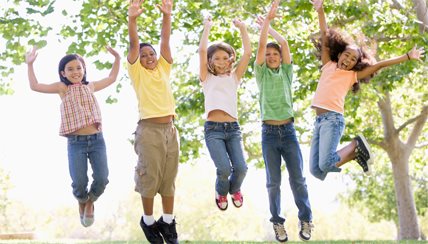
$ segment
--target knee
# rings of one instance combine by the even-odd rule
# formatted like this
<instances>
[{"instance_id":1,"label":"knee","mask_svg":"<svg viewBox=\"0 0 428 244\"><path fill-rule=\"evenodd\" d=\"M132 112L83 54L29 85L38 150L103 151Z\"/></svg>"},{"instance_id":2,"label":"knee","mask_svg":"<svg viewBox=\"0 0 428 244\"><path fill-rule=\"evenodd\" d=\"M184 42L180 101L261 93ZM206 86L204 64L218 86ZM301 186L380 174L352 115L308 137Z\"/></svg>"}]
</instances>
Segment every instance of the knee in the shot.
<instances>
[{"instance_id":1,"label":"knee","mask_svg":"<svg viewBox=\"0 0 428 244\"><path fill-rule=\"evenodd\" d=\"M217 168L217 175L218 177L227 179L230 176L231 172L231 167L221 167Z\"/></svg>"}]
</instances>

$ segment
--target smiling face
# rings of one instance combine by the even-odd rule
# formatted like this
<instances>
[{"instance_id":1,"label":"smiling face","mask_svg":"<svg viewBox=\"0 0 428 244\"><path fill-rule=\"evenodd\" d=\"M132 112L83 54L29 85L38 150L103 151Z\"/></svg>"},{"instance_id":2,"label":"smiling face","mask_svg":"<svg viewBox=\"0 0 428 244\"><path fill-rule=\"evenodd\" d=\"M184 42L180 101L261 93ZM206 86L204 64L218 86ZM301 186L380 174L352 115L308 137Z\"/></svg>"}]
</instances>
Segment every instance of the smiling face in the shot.
<instances>
[{"instance_id":1,"label":"smiling face","mask_svg":"<svg viewBox=\"0 0 428 244\"><path fill-rule=\"evenodd\" d=\"M75 59L67 63L66 64L63 71L61 71L61 75L64 77L73 84L77 84L82 82L85 73L84 66L79 60Z\"/></svg>"},{"instance_id":2,"label":"smiling face","mask_svg":"<svg viewBox=\"0 0 428 244\"><path fill-rule=\"evenodd\" d=\"M279 51L275 48L271 47L268 47L265 54L266 64L268 68L275 69L279 67L281 63L281 55Z\"/></svg>"},{"instance_id":3,"label":"smiling face","mask_svg":"<svg viewBox=\"0 0 428 244\"><path fill-rule=\"evenodd\" d=\"M154 49L152 47L148 46L143 46L140 50L140 62L141 64L144 68L152 70L156 67L158 62L156 53Z\"/></svg>"},{"instance_id":4,"label":"smiling face","mask_svg":"<svg viewBox=\"0 0 428 244\"><path fill-rule=\"evenodd\" d=\"M352 46L348 46L345 50L345 51L340 54L339 53L338 62L338 68L340 69L347 70L351 70L357 63L360 58L360 53L358 49L358 47Z\"/></svg>"},{"instance_id":5,"label":"smiling face","mask_svg":"<svg viewBox=\"0 0 428 244\"><path fill-rule=\"evenodd\" d=\"M223 74L230 72L231 68L231 64L232 64L230 55L226 51L219 49L216 51L215 51L209 62L210 62L211 67L214 69L215 73L220 75Z\"/></svg>"}]
</instances>

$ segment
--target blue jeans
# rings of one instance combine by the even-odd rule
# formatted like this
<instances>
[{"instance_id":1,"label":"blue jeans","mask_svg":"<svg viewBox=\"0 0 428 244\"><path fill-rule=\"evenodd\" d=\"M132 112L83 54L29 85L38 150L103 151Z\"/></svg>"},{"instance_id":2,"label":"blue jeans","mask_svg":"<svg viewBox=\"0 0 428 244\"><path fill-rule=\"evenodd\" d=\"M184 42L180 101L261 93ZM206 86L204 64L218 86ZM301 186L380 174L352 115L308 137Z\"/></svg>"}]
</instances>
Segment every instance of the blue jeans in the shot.
<instances>
[{"instance_id":1,"label":"blue jeans","mask_svg":"<svg viewBox=\"0 0 428 244\"><path fill-rule=\"evenodd\" d=\"M244 157L242 143L241 133L239 125L237 122L216 122L206 121L204 127L205 141L211 157L216 167L217 175L216 184L215 188L219 195L227 195L227 193L233 194L239 191L247 171L247 166Z\"/></svg>"},{"instance_id":2,"label":"blue jeans","mask_svg":"<svg viewBox=\"0 0 428 244\"><path fill-rule=\"evenodd\" d=\"M69 171L72 181L73 194L78 201L83 203L90 199L95 202L104 191L108 182L108 172L109 174L107 163L106 148L102 132L91 135L68 135L68 149ZM88 158L93 172L92 176L93 180L89 190L88 189L88 177L87 173L88 169Z\"/></svg>"},{"instance_id":3,"label":"blue jeans","mask_svg":"<svg viewBox=\"0 0 428 244\"><path fill-rule=\"evenodd\" d=\"M339 172L342 170L336 166L336 163L340 161L340 157L336 151L345 127L345 123L343 115L335 112L327 112L316 117L311 145L310 156L310 171L312 175L321 180L324 180L329 172Z\"/></svg>"},{"instance_id":4,"label":"blue jeans","mask_svg":"<svg viewBox=\"0 0 428 244\"><path fill-rule=\"evenodd\" d=\"M312 213L308 195L307 187L303 173L303 161L301 151L296 136L294 125L292 122L284 125L274 125L262 124L262 149L265 165L267 182L266 186L268 191L270 210L272 216L270 220L273 223L279 223L283 224L286 218L280 217L281 211L281 193L280 189L281 183L281 156L284 160L289 176L289 182L293 195L295 203L298 208L298 218L303 221L312 221Z\"/></svg>"}]
</instances>

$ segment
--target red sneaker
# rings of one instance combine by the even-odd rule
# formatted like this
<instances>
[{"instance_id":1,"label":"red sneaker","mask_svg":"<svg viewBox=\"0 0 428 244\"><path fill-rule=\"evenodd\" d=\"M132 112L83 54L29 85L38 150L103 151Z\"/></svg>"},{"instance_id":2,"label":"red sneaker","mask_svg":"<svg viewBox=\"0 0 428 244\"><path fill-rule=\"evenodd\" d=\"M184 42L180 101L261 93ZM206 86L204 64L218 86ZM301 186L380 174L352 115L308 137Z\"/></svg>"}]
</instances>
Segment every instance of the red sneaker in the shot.
<instances>
[{"instance_id":1,"label":"red sneaker","mask_svg":"<svg viewBox=\"0 0 428 244\"><path fill-rule=\"evenodd\" d=\"M243 197L241 192L239 191L231 195L232 201L235 207L240 208L243 204Z\"/></svg>"},{"instance_id":2,"label":"red sneaker","mask_svg":"<svg viewBox=\"0 0 428 244\"><path fill-rule=\"evenodd\" d=\"M216 204L219 209L223 211L227 209L228 205L228 203L227 196L219 195L216 191L216 195L215 198Z\"/></svg>"}]
</instances>

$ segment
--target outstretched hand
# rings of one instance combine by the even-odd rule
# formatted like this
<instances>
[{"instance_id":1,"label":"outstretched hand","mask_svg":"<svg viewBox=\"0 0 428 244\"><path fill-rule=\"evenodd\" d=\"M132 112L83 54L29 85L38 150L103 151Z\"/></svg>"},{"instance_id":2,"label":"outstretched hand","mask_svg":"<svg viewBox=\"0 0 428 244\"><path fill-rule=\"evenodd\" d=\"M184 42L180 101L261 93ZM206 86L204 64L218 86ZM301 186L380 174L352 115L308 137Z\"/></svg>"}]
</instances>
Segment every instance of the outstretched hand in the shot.
<instances>
[{"instance_id":1,"label":"outstretched hand","mask_svg":"<svg viewBox=\"0 0 428 244\"><path fill-rule=\"evenodd\" d=\"M162 0L162 5L156 4L158 5L156 5L161 12L165 15L170 15L172 13L173 1L174 0Z\"/></svg>"},{"instance_id":2,"label":"outstretched hand","mask_svg":"<svg viewBox=\"0 0 428 244\"><path fill-rule=\"evenodd\" d=\"M143 13L143 9L142 6L141 6L144 1L145 0L130 0L129 3L130 3L128 9L128 17L131 18L137 18L139 16Z\"/></svg>"},{"instance_id":3,"label":"outstretched hand","mask_svg":"<svg viewBox=\"0 0 428 244\"><path fill-rule=\"evenodd\" d=\"M423 47L417 48L417 46L414 46L407 54L410 59L415 59L421 61L422 61L421 58L423 55L425 51Z\"/></svg>"},{"instance_id":4,"label":"outstretched hand","mask_svg":"<svg viewBox=\"0 0 428 244\"><path fill-rule=\"evenodd\" d=\"M237 18L236 17L233 21L234 26L238 28L241 28L246 26L244 22Z\"/></svg>"},{"instance_id":5,"label":"outstretched hand","mask_svg":"<svg viewBox=\"0 0 428 244\"><path fill-rule=\"evenodd\" d=\"M323 4L323 0L310 0L314 7L316 11L318 11L322 8Z\"/></svg>"},{"instance_id":6,"label":"outstretched hand","mask_svg":"<svg viewBox=\"0 0 428 244\"><path fill-rule=\"evenodd\" d=\"M30 64L34 63L34 62L37 57L38 53L36 52L37 50L36 46L33 46L32 50L27 52L25 58L25 62L28 64Z\"/></svg>"},{"instance_id":7,"label":"outstretched hand","mask_svg":"<svg viewBox=\"0 0 428 244\"><path fill-rule=\"evenodd\" d=\"M120 55L116 50L109 46L106 46L107 51L111 54L116 58L120 57Z\"/></svg>"},{"instance_id":8,"label":"outstretched hand","mask_svg":"<svg viewBox=\"0 0 428 244\"><path fill-rule=\"evenodd\" d=\"M266 17L269 20L273 20L276 16L277 18L277 11L280 0L274 0L271 5L271 7Z\"/></svg>"},{"instance_id":9,"label":"outstretched hand","mask_svg":"<svg viewBox=\"0 0 428 244\"><path fill-rule=\"evenodd\" d=\"M203 22L204 28L208 28L212 27L213 24L212 17L209 15L205 17Z\"/></svg>"},{"instance_id":10,"label":"outstretched hand","mask_svg":"<svg viewBox=\"0 0 428 244\"><path fill-rule=\"evenodd\" d=\"M257 18L256 23L259 30L261 30L261 29L263 25L263 23L265 19L263 16L257 16Z\"/></svg>"}]
</instances>

